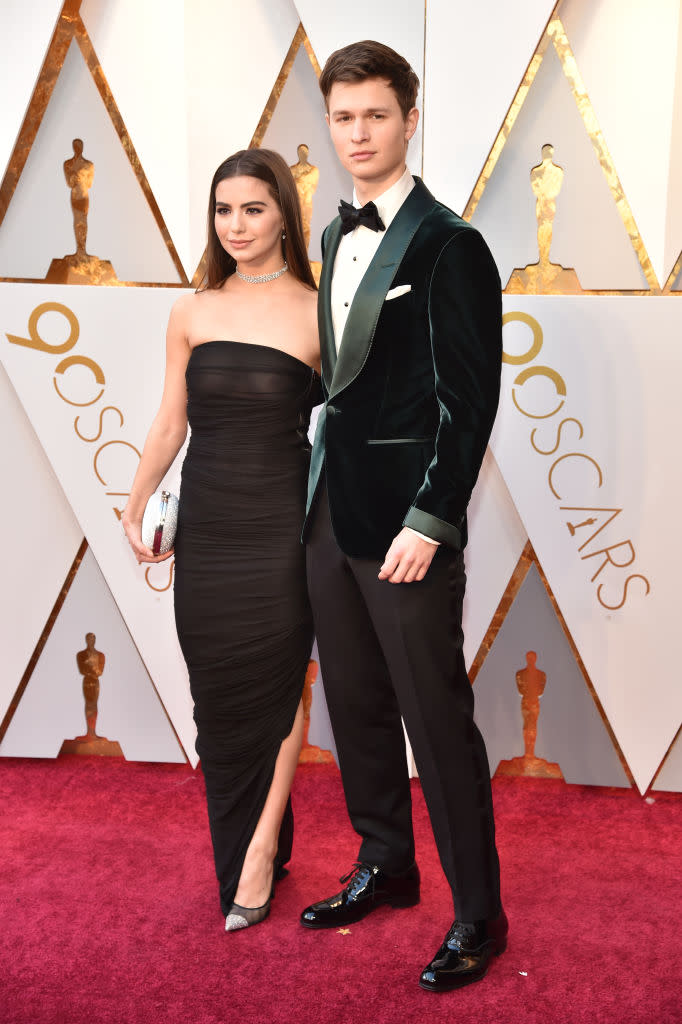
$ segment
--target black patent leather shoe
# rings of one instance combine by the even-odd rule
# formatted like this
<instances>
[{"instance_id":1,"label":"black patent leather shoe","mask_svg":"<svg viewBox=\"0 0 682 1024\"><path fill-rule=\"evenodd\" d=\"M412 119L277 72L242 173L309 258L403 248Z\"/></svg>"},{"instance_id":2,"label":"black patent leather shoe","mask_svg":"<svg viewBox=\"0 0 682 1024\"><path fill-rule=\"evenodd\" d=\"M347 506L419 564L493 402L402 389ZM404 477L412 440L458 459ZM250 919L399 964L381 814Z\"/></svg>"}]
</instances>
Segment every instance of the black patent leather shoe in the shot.
<instances>
[{"instance_id":1,"label":"black patent leather shoe","mask_svg":"<svg viewBox=\"0 0 682 1024\"><path fill-rule=\"evenodd\" d=\"M473 923L455 922L448 932L442 945L429 965L422 971L419 983L422 988L432 991L448 991L479 980L486 974L491 958L502 953L507 946L508 922L503 910L499 917L492 921L481 921Z\"/></svg>"},{"instance_id":2,"label":"black patent leather shoe","mask_svg":"<svg viewBox=\"0 0 682 1024\"><path fill-rule=\"evenodd\" d=\"M314 904L304 910L300 919L302 926L313 929L330 928L350 924L360 920L376 908L385 905L396 908L413 906L420 901L420 876L416 863L400 876L389 876L378 866L359 861L350 873L339 880L345 886L338 894Z\"/></svg>"}]
</instances>

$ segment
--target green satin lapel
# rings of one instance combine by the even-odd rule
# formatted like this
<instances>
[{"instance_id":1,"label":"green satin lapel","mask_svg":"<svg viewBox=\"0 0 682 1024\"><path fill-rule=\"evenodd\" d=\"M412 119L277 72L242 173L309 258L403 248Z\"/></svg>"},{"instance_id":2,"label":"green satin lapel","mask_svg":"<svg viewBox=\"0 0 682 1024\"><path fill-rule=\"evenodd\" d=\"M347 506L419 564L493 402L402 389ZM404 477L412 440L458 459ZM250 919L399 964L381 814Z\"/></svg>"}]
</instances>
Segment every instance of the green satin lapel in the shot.
<instances>
[{"instance_id":1,"label":"green satin lapel","mask_svg":"<svg viewBox=\"0 0 682 1024\"><path fill-rule=\"evenodd\" d=\"M389 227L356 293L350 309L331 382L328 392L330 400L353 381L364 365L372 343L377 322L389 287L412 239L424 217L436 202L419 178L415 178L415 185ZM325 265L328 269L329 280L325 282L324 301L329 306L325 314L331 325L331 272L333 267L332 240L330 236L329 249L325 249ZM340 236L340 222L334 238L333 253L335 257ZM328 334L334 344L332 328Z\"/></svg>"},{"instance_id":2,"label":"green satin lapel","mask_svg":"<svg viewBox=\"0 0 682 1024\"><path fill-rule=\"evenodd\" d=\"M342 235L340 217L331 222L325 234L323 263L319 286L318 313L318 325L320 340L322 374L327 392L329 393L337 358L331 307L331 282L335 258Z\"/></svg>"}]
</instances>

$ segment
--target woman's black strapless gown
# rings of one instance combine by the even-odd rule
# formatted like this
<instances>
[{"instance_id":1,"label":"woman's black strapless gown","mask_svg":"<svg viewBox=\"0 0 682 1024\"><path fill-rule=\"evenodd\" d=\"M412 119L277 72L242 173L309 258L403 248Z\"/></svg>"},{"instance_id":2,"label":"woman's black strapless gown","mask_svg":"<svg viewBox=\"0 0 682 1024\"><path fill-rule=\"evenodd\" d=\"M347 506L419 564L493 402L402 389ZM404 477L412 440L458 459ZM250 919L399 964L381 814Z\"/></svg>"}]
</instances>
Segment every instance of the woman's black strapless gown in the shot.
<instances>
[{"instance_id":1,"label":"woman's black strapless gown","mask_svg":"<svg viewBox=\"0 0 682 1024\"><path fill-rule=\"evenodd\" d=\"M196 745L206 783L209 818L223 913L230 911L246 852L269 790L280 745L292 729L312 645L312 623L305 583L305 556L300 536L304 513L310 450L307 433L311 408L319 398L317 377L309 366L284 351L242 342L212 341L193 348L186 371L191 438L183 465L175 556L175 617L180 644L187 663L198 736ZM294 820L289 803L280 834L279 862L290 859Z\"/></svg>"}]
</instances>

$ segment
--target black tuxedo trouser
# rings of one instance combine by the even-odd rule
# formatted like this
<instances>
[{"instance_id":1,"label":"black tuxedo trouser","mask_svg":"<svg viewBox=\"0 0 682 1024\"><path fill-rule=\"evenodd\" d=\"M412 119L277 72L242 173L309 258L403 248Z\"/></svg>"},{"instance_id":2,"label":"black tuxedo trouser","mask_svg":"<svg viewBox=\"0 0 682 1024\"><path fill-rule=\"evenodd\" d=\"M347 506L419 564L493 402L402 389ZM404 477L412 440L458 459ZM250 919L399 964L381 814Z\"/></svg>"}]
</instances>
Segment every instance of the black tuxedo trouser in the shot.
<instances>
[{"instance_id":1,"label":"black tuxedo trouser","mask_svg":"<svg viewBox=\"0 0 682 1024\"><path fill-rule=\"evenodd\" d=\"M362 839L358 860L380 865L388 874L399 874L410 866L415 858L409 778L402 722L403 718L413 750L443 869L452 890L457 918L465 922L494 918L500 911L499 864L495 843L489 768L484 741L473 719L473 691L466 673L462 649L462 606L466 580L462 553L440 546L423 581L397 585L377 579L381 561L348 557L340 550L333 534L324 480L313 516L307 551L308 581L325 690L351 823Z\"/></svg>"}]
</instances>

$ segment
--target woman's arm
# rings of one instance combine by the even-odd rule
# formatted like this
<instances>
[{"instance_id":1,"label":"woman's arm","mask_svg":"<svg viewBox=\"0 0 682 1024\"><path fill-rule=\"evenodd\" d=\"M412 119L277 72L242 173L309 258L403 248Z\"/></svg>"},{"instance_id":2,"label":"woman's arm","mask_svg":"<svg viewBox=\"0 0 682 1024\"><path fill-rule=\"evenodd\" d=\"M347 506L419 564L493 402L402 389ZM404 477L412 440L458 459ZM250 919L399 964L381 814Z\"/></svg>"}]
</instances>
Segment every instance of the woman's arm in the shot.
<instances>
[{"instance_id":1,"label":"woman's arm","mask_svg":"<svg viewBox=\"0 0 682 1024\"><path fill-rule=\"evenodd\" d=\"M149 431L122 520L124 530L139 562L157 562L169 557L173 551L155 557L150 548L144 545L141 538L141 527L145 506L150 496L156 489L185 441L187 430L187 424L185 372L191 350L187 338L186 323L188 301L195 296L187 296L179 300L174 306L170 315L166 339L166 367L163 393L160 407Z\"/></svg>"}]
</instances>

